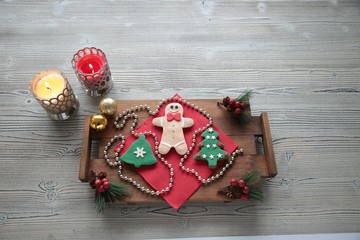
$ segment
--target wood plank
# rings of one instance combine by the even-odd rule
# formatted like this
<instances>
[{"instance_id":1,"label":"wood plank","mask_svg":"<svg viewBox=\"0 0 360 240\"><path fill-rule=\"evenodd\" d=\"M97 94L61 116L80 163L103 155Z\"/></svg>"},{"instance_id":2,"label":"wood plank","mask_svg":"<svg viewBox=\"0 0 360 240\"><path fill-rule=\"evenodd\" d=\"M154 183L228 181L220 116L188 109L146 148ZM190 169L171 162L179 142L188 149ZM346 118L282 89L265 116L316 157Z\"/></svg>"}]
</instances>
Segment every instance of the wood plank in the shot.
<instances>
[{"instance_id":1,"label":"wood plank","mask_svg":"<svg viewBox=\"0 0 360 240\"><path fill-rule=\"evenodd\" d=\"M110 1L39 1L0 1L0 68L1 72L0 109L0 239L23 239L26 232L26 239L145 239L258 235L360 232L359 222L360 122L359 74L360 58L360 2L351 0L331 1L276 1L188 1ZM250 202L212 203L189 202L177 211L160 203L128 205L115 205L103 214L95 214L94 192L89 185L78 180L82 147L84 117L99 111L97 106L101 98L91 98L84 93L72 70L70 60L73 53L86 46L100 47L107 55L114 81L114 88L107 96L121 100L161 99L177 93L187 99L220 99L226 96L235 97L247 88L253 90L255 95L251 102L253 116L259 116L263 111L268 113L278 173L276 177L264 181L264 202ZM49 119L30 93L28 86L34 74L47 69L60 69L64 72L80 101L80 110L73 119L63 122L55 122ZM97 151L93 148L90 156L97 157Z\"/></svg>"}]
</instances>

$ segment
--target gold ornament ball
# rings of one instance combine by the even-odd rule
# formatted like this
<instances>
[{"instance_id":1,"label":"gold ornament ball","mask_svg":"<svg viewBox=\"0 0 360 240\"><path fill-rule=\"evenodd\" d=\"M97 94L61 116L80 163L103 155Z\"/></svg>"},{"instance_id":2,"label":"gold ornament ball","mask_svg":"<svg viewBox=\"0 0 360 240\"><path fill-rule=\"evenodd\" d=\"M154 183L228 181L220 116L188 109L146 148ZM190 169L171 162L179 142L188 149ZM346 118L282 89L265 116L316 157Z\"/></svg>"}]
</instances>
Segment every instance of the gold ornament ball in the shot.
<instances>
[{"instance_id":1,"label":"gold ornament ball","mask_svg":"<svg viewBox=\"0 0 360 240\"><path fill-rule=\"evenodd\" d=\"M104 98L99 104L99 108L102 114L104 114L108 116L111 116L115 114L117 110L117 105L115 100L111 98Z\"/></svg>"},{"instance_id":2,"label":"gold ornament ball","mask_svg":"<svg viewBox=\"0 0 360 240\"><path fill-rule=\"evenodd\" d=\"M96 115L92 115L90 121L90 127L98 131L103 130L105 129L108 123L106 117L101 114L94 114Z\"/></svg>"}]
</instances>

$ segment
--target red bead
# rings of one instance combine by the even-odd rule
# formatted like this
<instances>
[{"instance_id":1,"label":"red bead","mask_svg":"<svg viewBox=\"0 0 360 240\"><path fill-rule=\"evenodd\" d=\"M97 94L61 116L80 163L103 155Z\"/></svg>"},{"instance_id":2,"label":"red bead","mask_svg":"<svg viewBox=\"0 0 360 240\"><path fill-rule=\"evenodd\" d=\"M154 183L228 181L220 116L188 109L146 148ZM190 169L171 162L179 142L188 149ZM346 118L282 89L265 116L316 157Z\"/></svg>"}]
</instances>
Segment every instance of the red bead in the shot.
<instances>
[{"instance_id":1,"label":"red bead","mask_svg":"<svg viewBox=\"0 0 360 240\"><path fill-rule=\"evenodd\" d=\"M102 185L104 189L108 189L110 187L110 183L108 182L103 182L103 184Z\"/></svg>"},{"instance_id":2,"label":"red bead","mask_svg":"<svg viewBox=\"0 0 360 240\"><path fill-rule=\"evenodd\" d=\"M244 180L242 179L241 178L238 182L239 187L243 188L246 184Z\"/></svg>"},{"instance_id":3,"label":"red bead","mask_svg":"<svg viewBox=\"0 0 360 240\"><path fill-rule=\"evenodd\" d=\"M244 194L248 194L250 192L250 188L248 186L244 186L242 191Z\"/></svg>"},{"instance_id":4,"label":"red bead","mask_svg":"<svg viewBox=\"0 0 360 240\"><path fill-rule=\"evenodd\" d=\"M240 108L236 108L234 112L235 114L239 115L240 114L242 110Z\"/></svg>"},{"instance_id":5,"label":"red bead","mask_svg":"<svg viewBox=\"0 0 360 240\"><path fill-rule=\"evenodd\" d=\"M231 186L236 186L237 182L237 180L235 179L231 179L230 182Z\"/></svg>"},{"instance_id":6,"label":"red bead","mask_svg":"<svg viewBox=\"0 0 360 240\"><path fill-rule=\"evenodd\" d=\"M240 103L240 107L243 109L245 109L247 107L247 103L243 101L243 102Z\"/></svg>"},{"instance_id":7,"label":"red bead","mask_svg":"<svg viewBox=\"0 0 360 240\"><path fill-rule=\"evenodd\" d=\"M97 187L101 185L102 183L103 182L99 179L96 179L95 182L95 186L97 186Z\"/></svg>"}]
</instances>

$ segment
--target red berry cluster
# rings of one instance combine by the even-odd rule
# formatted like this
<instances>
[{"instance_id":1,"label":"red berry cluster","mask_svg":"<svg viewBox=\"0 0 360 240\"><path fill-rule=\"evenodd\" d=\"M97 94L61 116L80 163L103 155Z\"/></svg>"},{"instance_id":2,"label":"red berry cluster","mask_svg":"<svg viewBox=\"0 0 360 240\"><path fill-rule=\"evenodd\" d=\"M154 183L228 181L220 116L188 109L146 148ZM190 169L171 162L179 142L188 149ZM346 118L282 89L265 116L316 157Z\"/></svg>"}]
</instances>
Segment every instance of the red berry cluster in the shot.
<instances>
[{"instance_id":1,"label":"red berry cluster","mask_svg":"<svg viewBox=\"0 0 360 240\"><path fill-rule=\"evenodd\" d=\"M247 103L244 101L237 101L234 99L229 97L225 97L224 99L223 97L223 102L221 103L220 104L224 106L227 110L229 112L233 113L237 115L241 114L242 110L248 107Z\"/></svg>"},{"instance_id":2,"label":"red berry cluster","mask_svg":"<svg viewBox=\"0 0 360 240\"><path fill-rule=\"evenodd\" d=\"M95 189L97 189L97 191L101 193L103 192L110 187L110 183L108 182L107 175L105 172L101 172L97 175L94 175L94 180L90 182L91 187Z\"/></svg>"},{"instance_id":3,"label":"red berry cluster","mask_svg":"<svg viewBox=\"0 0 360 240\"><path fill-rule=\"evenodd\" d=\"M238 198L242 200L246 200L248 199L248 195L250 191L250 189L249 187L243 179L238 180L236 179L231 179L230 182L231 187L230 188L229 195L228 197L234 198Z\"/></svg>"}]
</instances>

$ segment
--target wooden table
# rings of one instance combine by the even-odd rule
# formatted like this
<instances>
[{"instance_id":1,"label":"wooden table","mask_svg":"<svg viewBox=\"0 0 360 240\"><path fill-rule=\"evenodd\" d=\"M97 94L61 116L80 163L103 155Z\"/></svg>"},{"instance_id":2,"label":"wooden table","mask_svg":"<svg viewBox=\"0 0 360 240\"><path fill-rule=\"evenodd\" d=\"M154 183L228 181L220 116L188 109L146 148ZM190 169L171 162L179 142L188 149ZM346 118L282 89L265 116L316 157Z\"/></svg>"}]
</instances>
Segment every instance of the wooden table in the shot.
<instances>
[{"instance_id":1,"label":"wooden table","mask_svg":"<svg viewBox=\"0 0 360 240\"><path fill-rule=\"evenodd\" d=\"M136 239L178 237L356 232L360 232L360 43L360 4L356 1L257 1L251 2L227 1L4 1L0 2L0 67L1 73L0 116L0 239ZM253 115L268 111L278 172L277 176L266 181L263 187L265 202L199 203L187 203L177 211L164 204L118 205L101 215L97 214L93 203L94 193L87 183L82 183L78 178L84 119L87 115L98 112L98 103L103 98L91 98L84 93L71 67L71 57L79 49L86 46L95 46L102 49L107 55L114 81L114 87L108 96L120 100L160 99L178 93L186 99L235 97L246 89L254 90L255 96L251 102ZM69 121L57 122L49 119L29 91L29 82L35 74L46 69L58 69L64 72L79 98L81 107L77 115Z\"/></svg>"}]
</instances>

